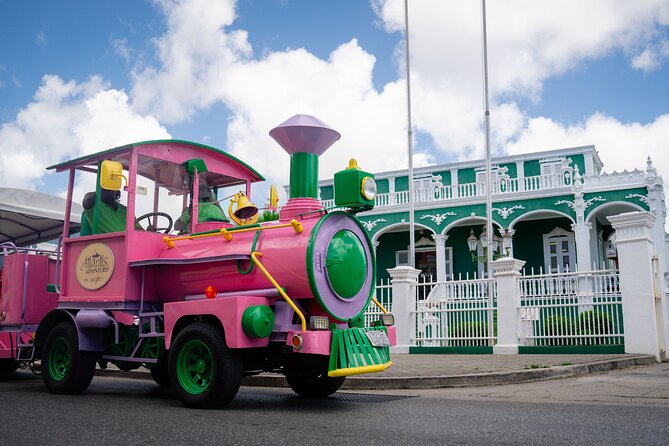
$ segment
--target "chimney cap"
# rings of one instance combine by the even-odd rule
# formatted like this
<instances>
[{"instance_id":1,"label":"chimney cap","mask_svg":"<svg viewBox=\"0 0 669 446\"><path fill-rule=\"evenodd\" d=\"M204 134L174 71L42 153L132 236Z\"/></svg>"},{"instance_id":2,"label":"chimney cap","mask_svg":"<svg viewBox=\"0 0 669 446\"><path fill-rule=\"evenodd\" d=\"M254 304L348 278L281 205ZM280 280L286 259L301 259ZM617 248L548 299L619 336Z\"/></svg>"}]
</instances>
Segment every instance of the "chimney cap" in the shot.
<instances>
[{"instance_id":1,"label":"chimney cap","mask_svg":"<svg viewBox=\"0 0 669 446\"><path fill-rule=\"evenodd\" d=\"M333 143L340 139L341 135L322 121L313 116L304 114L297 114L273 129L268 133L287 153L291 154L303 152L315 154L319 156L325 152Z\"/></svg>"}]
</instances>

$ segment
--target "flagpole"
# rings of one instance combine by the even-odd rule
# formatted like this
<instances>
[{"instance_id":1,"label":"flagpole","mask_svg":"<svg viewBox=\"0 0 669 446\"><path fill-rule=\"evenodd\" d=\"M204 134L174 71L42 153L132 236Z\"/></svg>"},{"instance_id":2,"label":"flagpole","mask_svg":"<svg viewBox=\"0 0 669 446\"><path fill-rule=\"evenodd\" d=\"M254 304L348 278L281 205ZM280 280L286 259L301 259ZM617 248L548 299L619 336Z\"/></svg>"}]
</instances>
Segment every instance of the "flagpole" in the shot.
<instances>
[{"instance_id":1,"label":"flagpole","mask_svg":"<svg viewBox=\"0 0 669 446\"><path fill-rule=\"evenodd\" d=\"M409 265L415 269L415 248L414 213L414 192L413 169L412 138L411 101L410 78L410 64L409 41L408 3L408 0L404 0L405 24L405 46L407 102L407 124L408 162L409 210Z\"/></svg>"},{"instance_id":2,"label":"flagpole","mask_svg":"<svg viewBox=\"0 0 669 446\"><path fill-rule=\"evenodd\" d=\"M483 76L484 98L484 115L485 137L484 141L485 151L485 173L486 183L485 187L486 195L486 241L487 247L486 254L486 270L489 280L492 276L491 264L493 255L493 248L492 243L494 232L494 227L492 223L492 202L491 159L490 136L490 117L489 102L488 79L487 42L486 9L486 0L481 0L482 14L482 35L483 57Z\"/></svg>"}]
</instances>

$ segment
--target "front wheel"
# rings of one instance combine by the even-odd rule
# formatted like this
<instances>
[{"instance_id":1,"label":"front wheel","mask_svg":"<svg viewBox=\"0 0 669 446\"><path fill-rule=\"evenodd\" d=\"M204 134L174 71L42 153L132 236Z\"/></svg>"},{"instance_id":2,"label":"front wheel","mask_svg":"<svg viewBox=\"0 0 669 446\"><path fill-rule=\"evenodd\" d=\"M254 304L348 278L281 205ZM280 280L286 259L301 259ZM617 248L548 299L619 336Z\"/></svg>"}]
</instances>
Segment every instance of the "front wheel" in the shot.
<instances>
[{"instance_id":1,"label":"front wheel","mask_svg":"<svg viewBox=\"0 0 669 446\"><path fill-rule=\"evenodd\" d=\"M329 377L326 366L313 368L315 367L301 369L295 366L286 370L285 375L287 381L291 389L300 396L308 398L322 398L333 394L338 391L345 381L345 377Z\"/></svg>"},{"instance_id":2,"label":"front wheel","mask_svg":"<svg viewBox=\"0 0 669 446\"><path fill-rule=\"evenodd\" d=\"M12 359L0 359L0 373L8 373L16 371L19 367L19 362Z\"/></svg>"},{"instance_id":3,"label":"front wheel","mask_svg":"<svg viewBox=\"0 0 669 446\"><path fill-rule=\"evenodd\" d=\"M70 323L64 322L55 326L49 333L46 339L42 356L43 372L43 380L46 387L50 392L58 394L79 394L85 391L89 385L94 375L97 354L92 352L83 352L79 350L77 332L75 327Z\"/></svg>"},{"instance_id":4,"label":"front wheel","mask_svg":"<svg viewBox=\"0 0 669 446\"><path fill-rule=\"evenodd\" d=\"M170 380L180 401L187 407L208 409L220 407L231 401L237 393L240 386L243 373L243 365L239 355L229 349L226 345L223 332L218 328L206 323L194 323L181 331L177 336L170 349L169 358L169 368Z\"/></svg>"}]
</instances>

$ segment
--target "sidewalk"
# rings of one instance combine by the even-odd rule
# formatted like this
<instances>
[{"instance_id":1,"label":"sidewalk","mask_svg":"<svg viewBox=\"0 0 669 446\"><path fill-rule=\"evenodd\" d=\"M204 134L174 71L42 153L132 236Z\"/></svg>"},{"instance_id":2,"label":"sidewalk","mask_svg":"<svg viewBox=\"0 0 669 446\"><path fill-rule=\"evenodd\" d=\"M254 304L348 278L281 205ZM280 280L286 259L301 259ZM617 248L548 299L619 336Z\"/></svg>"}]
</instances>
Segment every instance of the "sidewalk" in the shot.
<instances>
[{"instance_id":1,"label":"sidewalk","mask_svg":"<svg viewBox=\"0 0 669 446\"><path fill-rule=\"evenodd\" d=\"M628 354L606 355L459 355L433 354L394 354L392 357L393 365L383 372L348 377L342 389L420 389L510 384L547 379L564 378L657 363L652 356ZM242 386L288 387L283 375L265 373L260 375L245 378ZM151 379L150 374L144 369L126 373L119 371L111 365L107 370L97 370L98 375L145 379Z\"/></svg>"}]
</instances>

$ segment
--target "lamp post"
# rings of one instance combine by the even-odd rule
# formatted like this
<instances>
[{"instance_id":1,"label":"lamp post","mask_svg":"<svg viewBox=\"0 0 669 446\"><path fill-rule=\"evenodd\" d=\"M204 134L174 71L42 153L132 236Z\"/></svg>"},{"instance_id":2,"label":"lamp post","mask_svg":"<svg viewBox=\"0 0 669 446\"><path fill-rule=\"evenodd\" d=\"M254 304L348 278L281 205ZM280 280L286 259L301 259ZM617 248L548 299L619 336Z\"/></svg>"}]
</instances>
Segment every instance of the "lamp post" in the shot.
<instances>
[{"instance_id":1,"label":"lamp post","mask_svg":"<svg viewBox=\"0 0 669 446\"><path fill-rule=\"evenodd\" d=\"M494 230L489 236L486 225L484 225L482 232L477 238L472 227L470 230L470 234L467 239L467 243L471 258L473 262L479 261L487 264L490 261L496 260L499 258L508 256L510 251L511 243L511 232L508 230L504 230L501 237L494 234ZM478 256L477 252L479 244L481 245L483 252L483 256ZM497 253L501 241L502 247L502 253ZM488 254L489 247L491 247L492 256L489 259Z\"/></svg>"}]
</instances>

